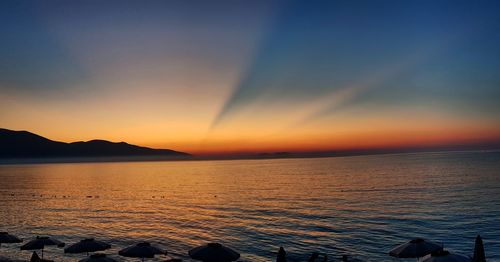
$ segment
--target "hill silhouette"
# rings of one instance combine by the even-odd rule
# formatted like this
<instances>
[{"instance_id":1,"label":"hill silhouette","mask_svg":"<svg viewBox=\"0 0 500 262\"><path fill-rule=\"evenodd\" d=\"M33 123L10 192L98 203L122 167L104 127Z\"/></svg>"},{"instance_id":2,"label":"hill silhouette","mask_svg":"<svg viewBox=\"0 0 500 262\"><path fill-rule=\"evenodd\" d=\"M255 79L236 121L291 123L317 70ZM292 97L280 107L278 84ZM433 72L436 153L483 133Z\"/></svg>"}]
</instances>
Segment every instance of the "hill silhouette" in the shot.
<instances>
[{"instance_id":1,"label":"hill silhouette","mask_svg":"<svg viewBox=\"0 0 500 262\"><path fill-rule=\"evenodd\" d=\"M93 140L85 142L79 142L67 143L54 141L27 131L17 131L0 128L0 158L32 158L77 157L123 157L138 156L187 157L191 154L167 149L155 149L133 145L123 142L116 143L104 140Z\"/></svg>"}]
</instances>

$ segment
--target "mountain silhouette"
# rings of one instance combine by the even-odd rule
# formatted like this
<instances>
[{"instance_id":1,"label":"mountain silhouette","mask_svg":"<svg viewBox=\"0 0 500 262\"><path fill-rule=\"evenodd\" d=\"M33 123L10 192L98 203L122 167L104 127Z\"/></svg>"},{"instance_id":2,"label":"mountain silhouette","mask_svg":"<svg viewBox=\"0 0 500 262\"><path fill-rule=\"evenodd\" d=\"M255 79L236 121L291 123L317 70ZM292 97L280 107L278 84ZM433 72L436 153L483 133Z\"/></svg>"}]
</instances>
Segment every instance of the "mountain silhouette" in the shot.
<instances>
[{"instance_id":1,"label":"mountain silhouette","mask_svg":"<svg viewBox=\"0 0 500 262\"><path fill-rule=\"evenodd\" d=\"M46 138L26 131L16 131L0 128L0 158L32 158L77 157L128 157L132 156L171 157L187 157L192 155L168 149L155 149L133 145L123 142L116 143L103 140L93 140L85 142L79 142L67 143L55 141Z\"/></svg>"}]
</instances>

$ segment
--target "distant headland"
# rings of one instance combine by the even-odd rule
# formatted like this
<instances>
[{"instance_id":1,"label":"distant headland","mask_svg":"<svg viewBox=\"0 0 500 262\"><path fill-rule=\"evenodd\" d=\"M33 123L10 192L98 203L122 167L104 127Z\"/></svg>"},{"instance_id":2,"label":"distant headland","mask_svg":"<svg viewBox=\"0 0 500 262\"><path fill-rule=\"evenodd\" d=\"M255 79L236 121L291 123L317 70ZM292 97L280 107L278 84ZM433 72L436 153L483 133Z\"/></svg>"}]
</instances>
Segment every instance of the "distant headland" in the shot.
<instances>
[{"instance_id":1,"label":"distant headland","mask_svg":"<svg viewBox=\"0 0 500 262\"><path fill-rule=\"evenodd\" d=\"M167 149L155 149L133 145L123 142L112 142L104 140L94 140L83 142L84 141L69 143L54 141L27 131L17 131L0 128L0 159L31 159L54 158L119 158L138 157L142 159L149 158L155 159L162 158L188 158L192 156L188 153Z\"/></svg>"},{"instance_id":2,"label":"distant headland","mask_svg":"<svg viewBox=\"0 0 500 262\"><path fill-rule=\"evenodd\" d=\"M55 141L27 131L17 131L0 128L0 164L23 163L48 163L71 162L107 162L140 161L187 160L226 160L249 159L271 159L294 158L311 158L334 157L387 154L398 154L432 152L467 151L491 151L500 152L500 142L489 142L465 144L437 145L376 148L362 148L341 150L293 152L284 151L274 152L240 152L193 155L189 153L167 149L156 149L134 145L123 142L112 142L104 140L93 140L68 143Z\"/></svg>"}]
</instances>

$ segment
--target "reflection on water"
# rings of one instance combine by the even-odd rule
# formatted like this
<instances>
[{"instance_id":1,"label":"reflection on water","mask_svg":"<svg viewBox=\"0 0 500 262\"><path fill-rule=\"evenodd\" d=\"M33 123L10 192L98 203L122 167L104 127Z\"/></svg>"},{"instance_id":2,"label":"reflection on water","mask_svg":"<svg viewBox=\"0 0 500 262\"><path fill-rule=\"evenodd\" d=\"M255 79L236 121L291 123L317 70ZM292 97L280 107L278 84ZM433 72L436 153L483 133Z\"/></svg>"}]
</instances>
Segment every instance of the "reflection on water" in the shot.
<instances>
[{"instance_id":1,"label":"reflection on water","mask_svg":"<svg viewBox=\"0 0 500 262\"><path fill-rule=\"evenodd\" d=\"M447 249L467 255L472 255L474 236L479 233L483 236L489 260L500 260L500 225L498 220L500 213L500 153L438 153L307 159L214 161L104 163L13 165L0 166L0 231L8 231L28 239L38 234L51 235L70 244L88 236L113 243L112 253L139 240L155 241L174 253L185 257L188 249L209 241L219 241L241 252L242 261L270 261L280 246L284 246L292 261L304 261L312 251L326 252L332 257L349 254L368 261L392 260L385 253L395 245L419 235L445 244ZM16 245L2 245L0 253L29 259L30 252L15 249ZM63 256L61 250L48 248L45 256L69 261L82 257L77 255Z\"/></svg>"}]
</instances>

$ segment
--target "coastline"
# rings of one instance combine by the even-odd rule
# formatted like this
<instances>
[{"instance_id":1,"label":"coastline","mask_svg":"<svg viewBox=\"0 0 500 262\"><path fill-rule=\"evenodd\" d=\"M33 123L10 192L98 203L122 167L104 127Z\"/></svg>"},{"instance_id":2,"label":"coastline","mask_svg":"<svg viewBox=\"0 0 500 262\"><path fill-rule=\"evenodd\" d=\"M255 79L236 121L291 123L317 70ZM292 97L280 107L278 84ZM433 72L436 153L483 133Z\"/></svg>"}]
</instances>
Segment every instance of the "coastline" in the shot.
<instances>
[{"instance_id":1,"label":"coastline","mask_svg":"<svg viewBox=\"0 0 500 262\"><path fill-rule=\"evenodd\" d=\"M44 164L51 164L86 163L131 162L153 162L176 161L220 161L243 160L294 159L325 158L347 157L366 156L389 155L435 154L438 153L500 153L500 148L498 149L489 149L449 150L422 150L418 151L412 150L396 150L385 152L374 151L354 152L347 151L341 152L323 152L301 153L275 154L271 153L246 155L220 156L199 156L195 155L189 156L119 156L95 157L64 157L42 158L0 158L0 165Z\"/></svg>"}]
</instances>

